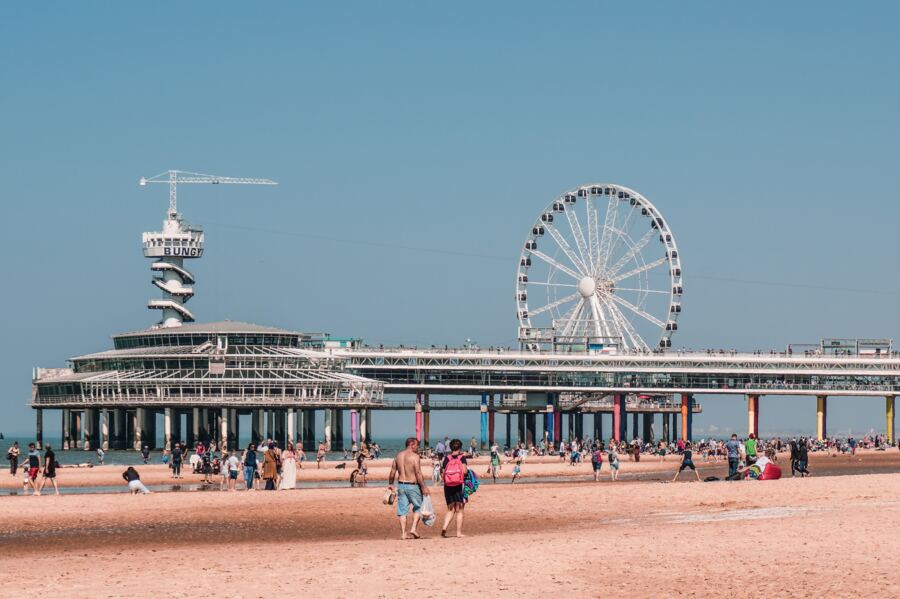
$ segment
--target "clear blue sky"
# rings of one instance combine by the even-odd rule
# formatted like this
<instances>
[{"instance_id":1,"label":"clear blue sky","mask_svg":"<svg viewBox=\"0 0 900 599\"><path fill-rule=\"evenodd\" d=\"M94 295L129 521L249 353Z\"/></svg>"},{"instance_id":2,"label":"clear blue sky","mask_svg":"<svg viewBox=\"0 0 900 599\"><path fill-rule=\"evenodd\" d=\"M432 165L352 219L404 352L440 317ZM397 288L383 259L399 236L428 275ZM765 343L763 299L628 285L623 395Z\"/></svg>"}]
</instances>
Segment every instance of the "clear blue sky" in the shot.
<instances>
[{"instance_id":1,"label":"clear blue sky","mask_svg":"<svg viewBox=\"0 0 900 599\"><path fill-rule=\"evenodd\" d=\"M0 430L28 432L30 367L62 365L66 357L109 348L111 333L146 327L157 318L143 307L154 292L139 233L157 229L165 211L165 188L138 188L136 180L170 168L276 179L278 188L185 189L181 210L207 230L207 255L193 267L199 281L190 307L201 320L234 319L363 337L370 343L459 344L468 336L484 344L514 343L514 275L519 249L535 216L561 190L595 180L619 182L643 192L667 217L681 249L687 292L675 346L755 349L834 336L899 337L897 310L900 288L895 271L900 116L900 5L892 2L694 3L303 3L157 2L151 4L83 2L0 6L0 173L3 268ZM764 399L761 428L813 428L814 400ZM882 401L835 400L829 420L832 429L883 427ZM739 400L706 398L697 427L744 428L744 408ZM406 419L383 423L390 433L405 431ZM458 427L450 416L439 416L436 427Z\"/></svg>"}]
</instances>

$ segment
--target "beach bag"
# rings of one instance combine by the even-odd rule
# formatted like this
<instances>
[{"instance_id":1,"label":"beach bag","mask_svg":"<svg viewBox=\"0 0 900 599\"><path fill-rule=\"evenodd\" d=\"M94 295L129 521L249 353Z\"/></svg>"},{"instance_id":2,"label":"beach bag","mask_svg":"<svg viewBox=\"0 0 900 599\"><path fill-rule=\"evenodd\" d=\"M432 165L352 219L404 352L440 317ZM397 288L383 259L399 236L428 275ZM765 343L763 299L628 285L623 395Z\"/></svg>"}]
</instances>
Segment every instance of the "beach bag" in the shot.
<instances>
[{"instance_id":1,"label":"beach bag","mask_svg":"<svg viewBox=\"0 0 900 599\"><path fill-rule=\"evenodd\" d=\"M396 496L396 492L392 489L388 488L390 489L386 489L382 499L382 503L386 505L391 505L394 503Z\"/></svg>"},{"instance_id":2,"label":"beach bag","mask_svg":"<svg viewBox=\"0 0 900 599\"><path fill-rule=\"evenodd\" d=\"M448 459L448 463L444 473L443 481L445 486L458 486L464 483L463 465L461 456L451 456Z\"/></svg>"},{"instance_id":3,"label":"beach bag","mask_svg":"<svg viewBox=\"0 0 900 599\"><path fill-rule=\"evenodd\" d=\"M434 525L436 519L436 515L431 497L430 496L426 496L423 501L420 513L422 521L425 525L430 527Z\"/></svg>"},{"instance_id":4,"label":"beach bag","mask_svg":"<svg viewBox=\"0 0 900 599\"><path fill-rule=\"evenodd\" d=\"M479 485L478 479L473 470L470 469L467 474L463 488L465 498L468 499L469 496L477 492Z\"/></svg>"}]
</instances>

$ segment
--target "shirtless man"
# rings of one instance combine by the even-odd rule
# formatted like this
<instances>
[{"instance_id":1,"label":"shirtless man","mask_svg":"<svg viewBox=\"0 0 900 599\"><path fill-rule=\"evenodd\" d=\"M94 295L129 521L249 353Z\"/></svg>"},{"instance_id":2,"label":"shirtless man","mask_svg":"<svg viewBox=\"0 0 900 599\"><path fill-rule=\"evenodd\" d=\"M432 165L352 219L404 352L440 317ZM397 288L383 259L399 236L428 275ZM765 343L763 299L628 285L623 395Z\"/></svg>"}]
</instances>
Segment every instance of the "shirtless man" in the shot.
<instances>
[{"instance_id":1,"label":"shirtless man","mask_svg":"<svg viewBox=\"0 0 900 599\"><path fill-rule=\"evenodd\" d=\"M426 486L423 477L418 452L419 444L417 438L411 437L406 440L404 450L398 453L392 464L389 476L389 489L393 490L395 478L397 479L397 513L399 520L402 540L409 538L406 529L406 518L411 504L413 510L413 516L409 534L413 538L418 539L417 527L420 520L423 497L430 495L430 491Z\"/></svg>"}]
</instances>

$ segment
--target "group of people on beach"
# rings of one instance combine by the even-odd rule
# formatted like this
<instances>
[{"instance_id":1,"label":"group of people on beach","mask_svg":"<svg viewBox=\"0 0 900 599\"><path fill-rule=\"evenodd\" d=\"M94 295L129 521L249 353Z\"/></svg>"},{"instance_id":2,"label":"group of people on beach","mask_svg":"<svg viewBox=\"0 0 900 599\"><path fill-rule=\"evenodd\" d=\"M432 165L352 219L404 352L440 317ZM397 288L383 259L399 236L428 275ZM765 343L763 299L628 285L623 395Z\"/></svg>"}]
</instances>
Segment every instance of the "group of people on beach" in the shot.
<instances>
[{"instance_id":1,"label":"group of people on beach","mask_svg":"<svg viewBox=\"0 0 900 599\"><path fill-rule=\"evenodd\" d=\"M55 453L49 444L44 446L44 452L42 457L35 443L29 443L26 456L26 466L22 468L23 494L28 495L30 490L32 495L40 496L49 480L52 485L56 495L59 495L59 488L56 478L59 465ZM10 466L10 473L15 477L18 471L21 451L17 440L8 449L7 456ZM39 473L41 475L40 484L37 479Z\"/></svg>"}]
</instances>

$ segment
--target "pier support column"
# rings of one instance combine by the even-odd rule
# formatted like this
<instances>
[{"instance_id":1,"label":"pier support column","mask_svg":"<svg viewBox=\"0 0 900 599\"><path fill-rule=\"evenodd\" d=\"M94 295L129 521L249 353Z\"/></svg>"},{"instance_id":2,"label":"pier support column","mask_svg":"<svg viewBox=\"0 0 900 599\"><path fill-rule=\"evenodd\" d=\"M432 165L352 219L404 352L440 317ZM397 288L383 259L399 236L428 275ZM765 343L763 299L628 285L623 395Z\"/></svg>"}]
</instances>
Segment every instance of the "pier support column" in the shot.
<instances>
[{"instance_id":1,"label":"pier support column","mask_svg":"<svg viewBox=\"0 0 900 599\"><path fill-rule=\"evenodd\" d=\"M172 410L168 407L164 409L164 449L167 451L171 451L172 447Z\"/></svg>"},{"instance_id":2,"label":"pier support column","mask_svg":"<svg viewBox=\"0 0 900 599\"><path fill-rule=\"evenodd\" d=\"M238 449L238 441L239 427L238 410L235 408L229 408L228 449Z\"/></svg>"},{"instance_id":3,"label":"pier support column","mask_svg":"<svg viewBox=\"0 0 900 599\"><path fill-rule=\"evenodd\" d=\"M367 408L365 412L365 440L368 444L372 442L372 409Z\"/></svg>"},{"instance_id":4,"label":"pier support column","mask_svg":"<svg viewBox=\"0 0 900 599\"><path fill-rule=\"evenodd\" d=\"M547 393L547 403L545 415L545 440L548 445L555 442L555 434L554 436L555 429L554 425L555 407L555 394L551 393Z\"/></svg>"},{"instance_id":5,"label":"pier support column","mask_svg":"<svg viewBox=\"0 0 900 599\"><path fill-rule=\"evenodd\" d=\"M690 394L681 394L681 415L682 419L681 428L682 428L681 437L685 442L692 442L692 425L693 403L693 396Z\"/></svg>"},{"instance_id":6,"label":"pier support column","mask_svg":"<svg viewBox=\"0 0 900 599\"><path fill-rule=\"evenodd\" d=\"M184 441L186 443L181 424L181 417L182 411L176 408L172 408L172 413L171 434L173 443L177 442L179 443Z\"/></svg>"},{"instance_id":7,"label":"pier support column","mask_svg":"<svg viewBox=\"0 0 900 599\"><path fill-rule=\"evenodd\" d=\"M517 412L517 444L524 444L526 440L526 431L525 412Z\"/></svg>"},{"instance_id":8,"label":"pier support column","mask_svg":"<svg viewBox=\"0 0 900 599\"><path fill-rule=\"evenodd\" d=\"M73 424L72 429L74 444L72 449L82 449L82 411L73 411Z\"/></svg>"},{"instance_id":9,"label":"pier support column","mask_svg":"<svg viewBox=\"0 0 900 599\"><path fill-rule=\"evenodd\" d=\"M229 418L228 408L223 407L221 409L219 421L220 429L219 444L220 450L225 451L228 449Z\"/></svg>"},{"instance_id":10,"label":"pier support column","mask_svg":"<svg viewBox=\"0 0 900 599\"><path fill-rule=\"evenodd\" d=\"M62 409L62 416L61 441L60 447L64 450L70 450L70 409Z\"/></svg>"},{"instance_id":11,"label":"pier support column","mask_svg":"<svg viewBox=\"0 0 900 599\"><path fill-rule=\"evenodd\" d=\"M286 434L287 436L287 440L294 444L295 439L296 429L295 427L296 423L296 419L295 412L294 408L287 408L287 430ZM351 414L351 419L353 413L354 411Z\"/></svg>"},{"instance_id":12,"label":"pier support column","mask_svg":"<svg viewBox=\"0 0 900 599\"><path fill-rule=\"evenodd\" d=\"M88 451L96 449L96 410L93 408L87 408L84 410L83 423L84 435L83 450Z\"/></svg>"},{"instance_id":13,"label":"pier support column","mask_svg":"<svg viewBox=\"0 0 900 599\"><path fill-rule=\"evenodd\" d=\"M313 451L317 450L317 445L318 441L316 437L316 411L313 409L304 409L302 438L303 440L303 447L304 451Z\"/></svg>"},{"instance_id":14,"label":"pier support column","mask_svg":"<svg viewBox=\"0 0 900 599\"><path fill-rule=\"evenodd\" d=\"M652 426L654 414L650 413L644 413L642 416L642 440L646 443L653 441L652 434Z\"/></svg>"},{"instance_id":15,"label":"pier support column","mask_svg":"<svg viewBox=\"0 0 900 599\"><path fill-rule=\"evenodd\" d=\"M424 394L423 398L422 413L422 442L425 448L428 448L430 443L430 398L428 394Z\"/></svg>"},{"instance_id":16,"label":"pier support column","mask_svg":"<svg viewBox=\"0 0 900 599\"><path fill-rule=\"evenodd\" d=\"M662 437L667 444L670 440L669 420L669 414L664 412L662 414Z\"/></svg>"},{"instance_id":17,"label":"pier support column","mask_svg":"<svg viewBox=\"0 0 900 599\"><path fill-rule=\"evenodd\" d=\"M817 396L816 400L817 404L817 439L820 441L824 440L827 436L827 396Z\"/></svg>"},{"instance_id":18,"label":"pier support column","mask_svg":"<svg viewBox=\"0 0 900 599\"><path fill-rule=\"evenodd\" d=\"M535 441L536 433L536 414L533 412L527 412L526 415L526 447L534 445Z\"/></svg>"},{"instance_id":19,"label":"pier support column","mask_svg":"<svg viewBox=\"0 0 900 599\"><path fill-rule=\"evenodd\" d=\"M368 437L368 425L367 427L368 409L366 408L360 410L359 415L359 434L361 445L368 442L367 435Z\"/></svg>"},{"instance_id":20,"label":"pier support column","mask_svg":"<svg viewBox=\"0 0 900 599\"><path fill-rule=\"evenodd\" d=\"M559 396L555 394L554 401L554 441L557 447L558 447L562 440L563 436L563 415L559 403Z\"/></svg>"},{"instance_id":21,"label":"pier support column","mask_svg":"<svg viewBox=\"0 0 900 599\"><path fill-rule=\"evenodd\" d=\"M333 424L334 428L333 439L336 444L335 450L343 451L345 447L344 441L343 416L344 409L336 409Z\"/></svg>"},{"instance_id":22,"label":"pier support column","mask_svg":"<svg viewBox=\"0 0 900 599\"><path fill-rule=\"evenodd\" d=\"M109 410L106 408L102 408L100 412L100 446L104 451L108 451L110 447L110 431Z\"/></svg>"},{"instance_id":23,"label":"pier support column","mask_svg":"<svg viewBox=\"0 0 900 599\"><path fill-rule=\"evenodd\" d=\"M679 428L678 426L679 414L673 413L671 415L671 437L674 442L679 438Z\"/></svg>"},{"instance_id":24,"label":"pier support column","mask_svg":"<svg viewBox=\"0 0 900 599\"><path fill-rule=\"evenodd\" d=\"M123 450L128 447L127 440L127 412L125 409L115 408L112 413L112 427L111 438L112 436L111 447L114 450Z\"/></svg>"},{"instance_id":25,"label":"pier support column","mask_svg":"<svg viewBox=\"0 0 900 599\"><path fill-rule=\"evenodd\" d=\"M886 412L886 433L887 441L890 445L894 443L894 418L895 396L888 396L885 398Z\"/></svg>"},{"instance_id":26,"label":"pier support column","mask_svg":"<svg viewBox=\"0 0 900 599\"><path fill-rule=\"evenodd\" d=\"M35 440L36 446L38 450L42 449L43 443L43 408L35 408Z\"/></svg>"},{"instance_id":27,"label":"pier support column","mask_svg":"<svg viewBox=\"0 0 900 599\"><path fill-rule=\"evenodd\" d=\"M350 435L351 445L359 443L359 412L355 409L350 409Z\"/></svg>"},{"instance_id":28,"label":"pier support column","mask_svg":"<svg viewBox=\"0 0 900 599\"><path fill-rule=\"evenodd\" d=\"M485 450L488 438L488 399L487 394L481 394L480 415L480 441L479 446L481 451Z\"/></svg>"},{"instance_id":29,"label":"pier support column","mask_svg":"<svg viewBox=\"0 0 900 599\"><path fill-rule=\"evenodd\" d=\"M495 444L495 418L496 412L494 408L494 395L490 393L488 400L488 442L490 448Z\"/></svg>"},{"instance_id":30,"label":"pier support column","mask_svg":"<svg viewBox=\"0 0 900 599\"><path fill-rule=\"evenodd\" d=\"M286 436L287 428L286 424L287 417L287 413L285 409L278 408L273 410L273 423L274 433L273 440L276 440L280 448L284 448L286 445Z\"/></svg>"},{"instance_id":31,"label":"pier support column","mask_svg":"<svg viewBox=\"0 0 900 599\"><path fill-rule=\"evenodd\" d=\"M584 416L582 412L579 411L574 413L575 421L575 436L579 439L583 441L584 437L584 432L583 428Z\"/></svg>"},{"instance_id":32,"label":"pier support column","mask_svg":"<svg viewBox=\"0 0 900 599\"><path fill-rule=\"evenodd\" d=\"M251 431L250 442L254 444L258 445L262 439L261 424L262 426L262 419L260 415L260 410L256 409L251 409Z\"/></svg>"},{"instance_id":33,"label":"pier support column","mask_svg":"<svg viewBox=\"0 0 900 599\"><path fill-rule=\"evenodd\" d=\"M632 413L632 438L638 438L639 434L639 413Z\"/></svg>"},{"instance_id":34,"label":"pier support column","mask_svg":"<svg viewBox=\"0 0 900 599\"><path fill-rule=\"evenodd\" d=\"M416 393L414 420L415 436L421 445L423 436L423 407L422 403L423 401L422 394Z\"/></svg>"},{"instance_id":35,"label":"pier support column","mask_svg":"<svg viewBox=\"0 0 900 599\"><path fill-rule=\"evenodd\" d=\"M333 410L329 409L324 409L324 431L326 450L331 452L332 444L332 432Z\"/></svg>"},{"instance_id":36,"label":"pier support column","mask_svg":"<svg viewBox=\"0 0 900 599\"><path fill-rule=\"evenodd\" d=\"M136 408L133 417L133 438L134 442L133 445L134 449L140 451L143 446L144 436L145 408Z\"/></svg>"},{"instance_id":37,"label":"pier support column","mask_svg":"<svg viewBox=\"0 0 900 599\"><path fill-rule=\"evenodd\" d=\"M512 438L511 431L512 429L511 424L512 416L511 412L506 412L506 445L508 448L512 448Z\"/></svg>"},{"instance_id":38,"label":"pier support column","mask_svg":"<svg viewBox=\"0 0 900 599\"><path fill-rule=\"evenodd\" d=\"M626 399L624 394L614 394L613 429L610 437L615 441L620 442L627 439L627 429Z\"/></svg>"},{"instance_id":39,"label":"pier support column","mask_svg":"<svg viewBox=\"0 0 900 599\"><path fill-rule=\"evenodd\" d=\"M597 443L601 443L603 440L602 423L602 412L596 412L593 414L594 432L594 441Z\"/></svg>"},{"instance_id":40,"label":"pier support column","mask_svg":"<svg viewBox=\"0 0 900 599\"><path fill-rule=\"evenodd\" d=\"M196 407L191 409L190 424L189 422L190 436L189 443L192 448L196 446L200 439L200 430L201 420L200 409Z\"/></svg>"},{"instance_id":41,"label":"pier support column","mask_svg":"<svg viewBox=\"0 0 900 599\"><path fill-rule=\"evenodd\" d=\"M571 442L575 437L575 414L572 410L567 413L567 441L571 443Z\"/></svg>"},{"instance_id":42,"label":"pier support column","mask_svg":"<svg viewBox=\"0 0 900 599\"><path fill-rule=\"evenodd\" d=\"M759 434L758 427L759 405L759 395L748 395L747 399L748 401L748 436L751 434L758 438Z\"/></svg>"}]
</instances>

